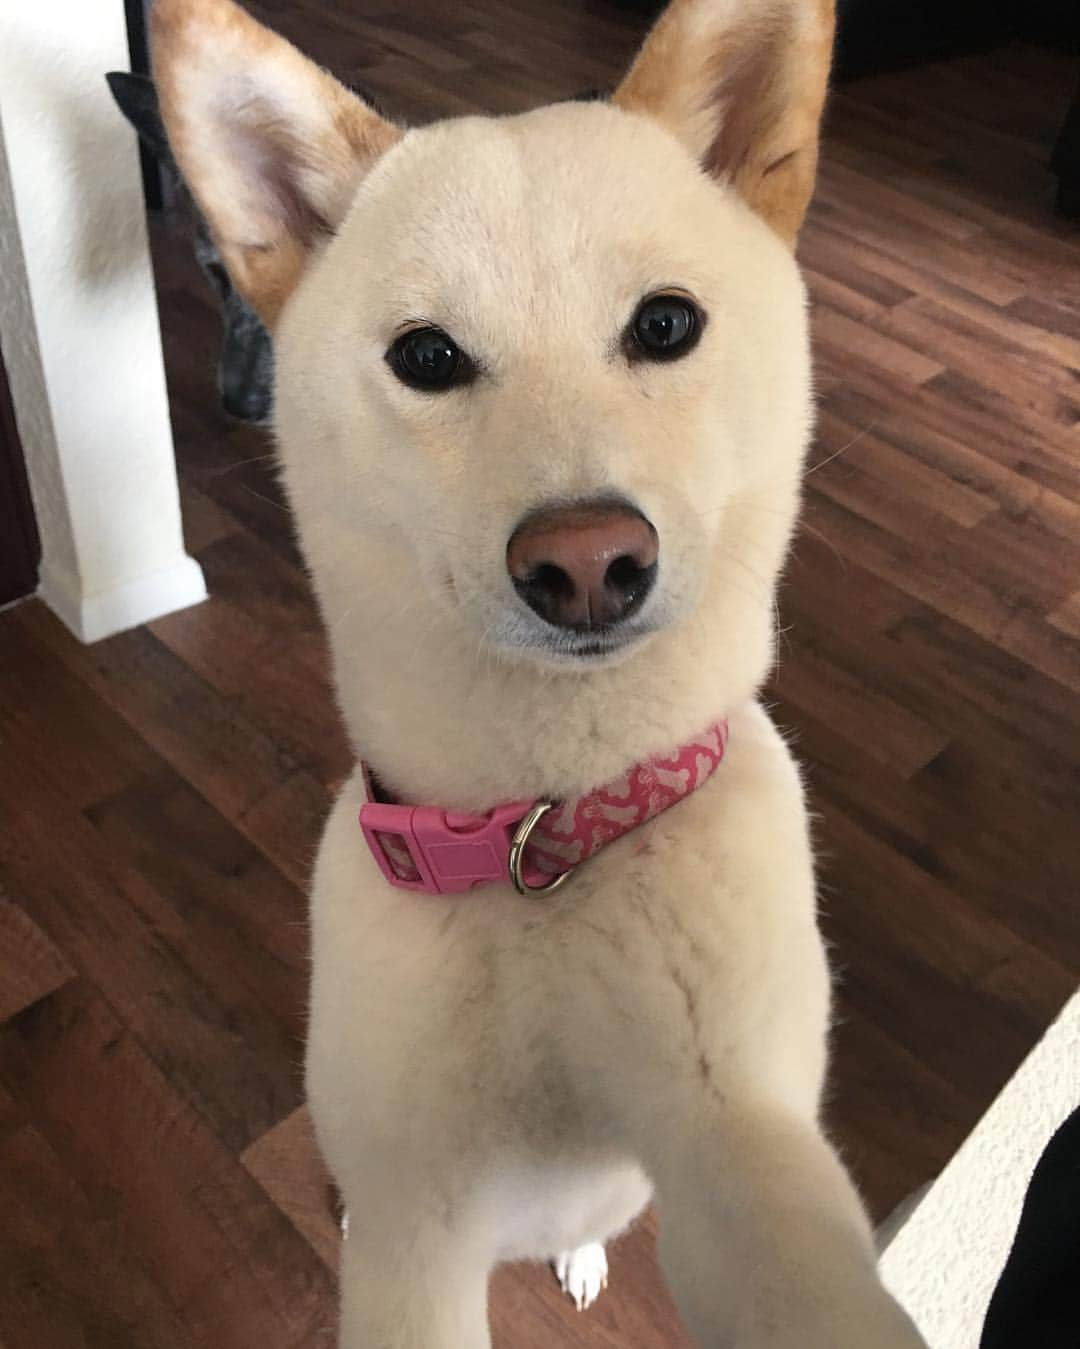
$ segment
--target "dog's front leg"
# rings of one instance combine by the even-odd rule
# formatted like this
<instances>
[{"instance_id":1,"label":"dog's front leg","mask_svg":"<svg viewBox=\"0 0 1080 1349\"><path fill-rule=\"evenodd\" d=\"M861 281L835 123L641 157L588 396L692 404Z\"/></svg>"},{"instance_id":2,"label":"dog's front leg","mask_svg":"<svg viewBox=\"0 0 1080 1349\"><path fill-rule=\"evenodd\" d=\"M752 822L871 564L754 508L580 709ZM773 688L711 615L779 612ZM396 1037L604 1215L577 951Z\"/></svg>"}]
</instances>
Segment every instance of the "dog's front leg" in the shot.
<instances>
[{"instance_id":1,"label":"dog's front leg","mask_svg":"<svg viewBox=\"0 0 1080 1349\"><path fill-rule=\"evenodd\" d=\"M669 1115L659 1123L652 1168L661 1212L660 1255L669 1284L685 1320L704 1349L923 1349L923 1340L878 1280L869 1224L850 1179L816 1125L780 1107L761 1106L732 1113L720 1108L687 1134L686 1119Z\"/></svg>"},{"instance_id":2,"label":"dog's front leg","mask_svg":"<svg viewBox=\"0 0 1080 1349\"><path fill-rule=\"evenodd\" d=\"M339 1349L491 1349L487 1317L487 1263L478 1252L472 1254L437 1224L412 1232L375 1229L353 1213L350 1217L350 1232L342 1247L340 1271L341 1309Z\"/></svg>"}]
</instances>

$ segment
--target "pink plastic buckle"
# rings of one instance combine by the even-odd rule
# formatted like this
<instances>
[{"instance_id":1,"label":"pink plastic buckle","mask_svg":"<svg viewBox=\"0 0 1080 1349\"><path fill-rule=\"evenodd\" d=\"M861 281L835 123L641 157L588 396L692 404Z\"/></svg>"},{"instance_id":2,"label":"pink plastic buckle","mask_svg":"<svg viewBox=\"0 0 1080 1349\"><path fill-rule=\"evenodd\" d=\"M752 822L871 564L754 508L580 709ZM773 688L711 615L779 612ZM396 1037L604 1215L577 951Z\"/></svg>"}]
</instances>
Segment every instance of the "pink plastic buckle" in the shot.
<instances>
[{"instance_id":1,"label":"pink plastic buckle","mask_svg":"<svg viewBox=\"0 0 1080 1349\"><path fill-rule=\"evenodd\" d=\"M366 840L386 879L393 885L408 890L440 894L463 893L478 884L509 880L509 853L514 833L533 803L523 802L505 804L484 815L448 813L433 807L393 805L370 802L361 807L359 821Z\"/></svg>"}]
</instances>

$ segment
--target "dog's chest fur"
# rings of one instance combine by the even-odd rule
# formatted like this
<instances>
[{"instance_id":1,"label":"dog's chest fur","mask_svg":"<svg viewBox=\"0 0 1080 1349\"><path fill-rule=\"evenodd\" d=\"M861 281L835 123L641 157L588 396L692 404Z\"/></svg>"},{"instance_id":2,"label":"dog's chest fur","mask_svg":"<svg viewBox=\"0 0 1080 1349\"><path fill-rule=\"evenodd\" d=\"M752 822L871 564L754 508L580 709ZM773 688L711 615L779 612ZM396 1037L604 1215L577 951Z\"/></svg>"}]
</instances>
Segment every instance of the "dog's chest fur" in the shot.
<instances>
[{"instance_id":1,"label":"dog's chest fur","mask_svg":"<svg viewBox=\"0 0 1080 1349\"><path fill-rule=\"evenodd\" d=\"M601 854L550 899L521 899L507 885L453 898L410 894L388 888L368 855L356 824L357 790L346 788L328 825L313 890L314 977L309 1078L324 1120L363 1119L364 1132L413 1149L423 1133L422 1153L453 1159L451 1173L478 1170L497 1177L496 1188L517 1192L506 1177L531 1166L559 1171L589 1156L617 1161L634 1154L636 1121L614 1111L636 1072L641 1110L671 1108L673 1101L726 1090L768 1060L785 1069L793 1101L817 1097L822 1073L828 987L814 922L810 861L800 786L786 749L760 709L749 704L732 719L730 754L712 782L680 806ZM335 1168L355 1166L347 1134L323 1137ZM341 1070L353 1062L364 1064L362 1076Z\"/></svg>"}]
</instances>

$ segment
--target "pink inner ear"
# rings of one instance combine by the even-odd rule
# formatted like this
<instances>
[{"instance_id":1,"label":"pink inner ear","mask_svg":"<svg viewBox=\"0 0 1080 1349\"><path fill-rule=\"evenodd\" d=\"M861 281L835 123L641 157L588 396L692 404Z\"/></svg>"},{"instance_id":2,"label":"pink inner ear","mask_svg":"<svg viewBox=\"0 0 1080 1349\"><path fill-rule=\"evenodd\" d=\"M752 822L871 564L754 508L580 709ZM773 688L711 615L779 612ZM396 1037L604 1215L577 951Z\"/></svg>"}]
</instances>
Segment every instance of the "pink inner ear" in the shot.
<instances>
[{"instance_id":1,"label":"pink inner ear","mask_svg":"<svg viewBox=\"0 0 1080 1349\"><path fill-rule=\"evenodd\" d=\"M775 160L767 165L763 172L763 176L766 176L781 168L795 158L800 151L796 149L780 156Z\"/></svg>"},{"instance_id":2,"label":"pink inner ear","mask_svg":"<svg viewBox=\"0 0 1080 1349\"><path fill-rule=\"evenodd\" d=\"M318 235L330 232L330 227L302 191L303 152L294 135L261 100L244 105L242 117L226 121L231 153L241 178L251 186L269 238L259 242L271 243L274 236L287 235L308 249Z\"/></svg>"},{"instance_id":3,"label":"pink inner ear","mask_svg":"<svg viewBox=\"0 0 1080 1349\"><path fill-rule=\"evenodd\" d=\"M717 133L704 158L703 167L715 177L732 177L751 156L755 142L767 142L783 112L783 51L788 36L782 21L758 22L743 41L734 35L713 61L718 68L711 101L720 115Z\"/></svg>"}]
</instances>

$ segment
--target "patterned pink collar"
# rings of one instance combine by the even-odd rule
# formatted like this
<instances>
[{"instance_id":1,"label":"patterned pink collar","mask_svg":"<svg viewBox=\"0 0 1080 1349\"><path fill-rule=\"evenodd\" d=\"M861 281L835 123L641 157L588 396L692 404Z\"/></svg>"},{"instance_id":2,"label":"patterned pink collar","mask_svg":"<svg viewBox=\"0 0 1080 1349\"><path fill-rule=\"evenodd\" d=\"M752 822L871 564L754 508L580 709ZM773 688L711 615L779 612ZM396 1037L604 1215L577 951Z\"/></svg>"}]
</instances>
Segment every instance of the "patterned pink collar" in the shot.
<instances>
[{"instance_id":1,"label":"patterned pink collar","mask_svg":"<svg viewBox=\"0 0 1080 1349\"><path fill-rule=\"evenodd\" d=\"M500 806L483 815L445 812L435 807L389 804L377 799L372 772L363 766L368 798L358 819L369 847L388 882L400 888L434 894L462 893L479 884L511 880L521 894L550 891L601 849L670 808L706 782L723 760L728 732L727 721L719 721L699 737L668 754L633 765L620 778L566 803L519 801Z\"/></svg>"}]
</instances>

